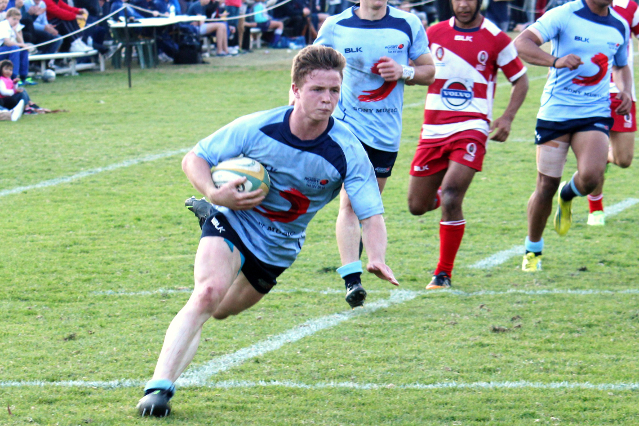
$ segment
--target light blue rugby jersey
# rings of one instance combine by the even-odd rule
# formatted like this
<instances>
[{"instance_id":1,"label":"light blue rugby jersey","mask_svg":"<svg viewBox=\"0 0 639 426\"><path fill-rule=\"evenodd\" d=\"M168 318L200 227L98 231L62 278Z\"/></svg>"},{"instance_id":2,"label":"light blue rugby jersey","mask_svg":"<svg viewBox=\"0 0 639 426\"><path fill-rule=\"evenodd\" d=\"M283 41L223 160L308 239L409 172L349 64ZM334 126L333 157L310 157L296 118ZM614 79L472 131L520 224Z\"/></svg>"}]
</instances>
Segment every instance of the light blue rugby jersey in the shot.
<instances>
[{"instance_id":1,"label":"light blue rugby jersey","mask_svg":"<svg viewBox=\"0 0 639 426\"><path fill-rule=\"evenodd\" d=\"M384 212L382 201L372 166L362 146L344 124L331 118L327 130L315 140L302 141L291 133L289 123L292 107L282 107L271 110L256 113L239 118L198 143L193 151L212 167L225 160L243 155L259 162L268 170L272 186L266 198L257 208L247 211L234 211L222 206L215 206L223 213L249 250L259 259L270 265L288 267L293 263L305 240L305 230L309 222L319 210L338 195L343 182L357 217L362 220Z\"/></svg>"},{"instance_id":2,"label":"light blue rugby jersey","mask_svg":"<svg viewBox=\"0 0 639 426\"><path fill-rule=\"evenodd\" d=\"M420 20L415 16L392 7L387 7L387 13L381 20L373 21L360 19L354 12L358 7L354 6L339 14L328 18L321 27L315 43L332 47L344 55L347 61L339 103L333 115L337 119L344 121L361 141L374 148L384 151L398 152L402 127L402 116L404 80L396 82L385 82L380 75L373 73L372 69L382 56L390 57L401 65L408 65L409 58L413 60L424 54L429 52L427 37Z\"/></svg>"},{"instance_id":3,"label":"light blue rugby jersey","mask_svg":"<svg viewBox=\"0 0 639 426\"><path fill-rule=\"evenodd\" d=\"M571 53L578 55L584 64L573 71L566 68L559 69L551 68L541 99L541 107L537 117L544 120L555 121L593 117L610 117L609 89L613 60L615 65L624 67L627 63L627 46L630 32L626 21L610 7L610 14L604 17L594 14L582 0L576 0L551 10L529 27L540 35L544 43L551 40L552 56L561 57Z\"/></svg>"}]
</instances>

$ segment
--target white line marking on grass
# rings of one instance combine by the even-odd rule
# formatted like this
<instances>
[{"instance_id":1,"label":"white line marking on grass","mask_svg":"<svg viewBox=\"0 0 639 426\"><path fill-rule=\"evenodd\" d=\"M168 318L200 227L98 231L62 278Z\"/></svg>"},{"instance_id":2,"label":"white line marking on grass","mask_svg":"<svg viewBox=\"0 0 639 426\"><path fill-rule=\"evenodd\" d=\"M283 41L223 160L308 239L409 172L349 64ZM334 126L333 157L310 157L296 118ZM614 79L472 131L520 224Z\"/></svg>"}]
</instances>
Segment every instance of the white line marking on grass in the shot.
<instances>
[{"instance_id":1,"label":"white line marking on grass","mask_svg":"<svg viewBox=\"0 0 639 426\"><path fill-rule=\"evenodd\" d=\"M4 381L0 382L0 388L7 387L42 387L46 386L61 387L75 387L88 388L111 389L136 387L140 387L144 386L146 382L142 381L123 379L124 380L102 381L60 381L56 382L42 381Z\"/></svg>"},{"instance_id":2,"label":"white line marking on grass","mask_svg":"<svg viewBox=\"0 0 639 426\"><path fill-rule=\"evenodd\" d=\"M413 292L418 296L434 296L443 294L472 297L472 296L495 295L521 294L526 295L552 295L556 294L565 295L602 295L625 294L639 294L639 289L610 290L570 289L534 290L529 290L513 289L502 291L493 291L485 290L474 292L469 292L453 289L436 291L428 290L417 291ZM91 293L95 295L134 296L143 296L155 294L172 293L190 293L193 289L177 290L164 290L132 292L118 292L108 291ZM307 293L328 295L335 294L343 294L343 290L331 290L301 289L284 289L277 291L275 289L271 292L286 293ZM393 293L404 290L367 290L367 293Z\"/></svg>"},{"instance_id":3,"label":"white line marking on grass","mask_svg":"<svg viewBox=\"0 0 639 426\"><path fill-rule=\"evenodd\" d=\"M504 389L566 389L612 391L634 391L639 390L639 383L601 383L579 382L552 382L548 383L524 381L478 382L464 383L460 382L416 383L405 385L345 382L320 382L311 384L289 381L232 381L223 381L202 385L188 384L181 387L202 387L222 389L243 389L259 387L278 387L313 390L344 388L358 390L428 390L451 389L479 389L483 390ZM145 382L132 380L116 380L114 381L68 381L56 382L34 381L10 381L0 382L0 388L19 387L70 387L105 389L112 389L138 387L144 386Z\"/></svg>"},{"instance_id":4,"label":"white line marking on grass","mask_svg":"<svg viewBox=\"0 0 639 426\"><path fill-rule=\"evenodd\" d=\"M511 258L518 255L523 255L525 250L524 246L515 246L510 249L499 252L474 264L470 265L469 268L488 269L506 262ZM605 217L611 217L639 203L639 199L629 198L628 199L605 208Z\"/></svg>"},{"instance_id":5,"label":"white line marking on grass","mask_svg":"<svg viewBox=\"0 0 639 426\"><path fill-rule=\"evenodd\" d=\"M10 189L0 190L0 197L11 195L34 189L38 189L57 185L70 182L103 172L110 171L139 164L158 160L176 155L185 153L191 150L192 148L183 149L131 159L122 162L99 168L89 170L77 173L71 176L57 178L45 181L32 185L17 187Z\"/></svg>"},{"instance_id":6,"label":"white line marking on grass","mask_svg":"<svg viewBox=\"0 0 639 426\"><path fill-rule=\"evenodd\" d=\"M507 250L501 251L486 258L476 263L469 266L469 268L475 268L484 269L492 267L503 263L515 256L524 254L525 248L522 244L521 246L515 246Z\"/></svg>"},{"instance_id":7,"label":"white line marking on grass","mask_svg":"<svg viewBox=\"0 0 639 426\"><path fill-rule=\"evenodd\" d=\"M144 296L158 294L192 293L193 289L189 288L187 289L159 289L155 290L131 292L125 291L115 291L111 290L101 291L96 291L91 293L92 295L101 296ZM343 294L345 290L339 289L327 289L323 290L315 289L295 288L288 289L284 288L280 289L276 288L271 291L271 293L296 293L300 292L304 293L323 294ZM389 290L367 290L367 293L387 293Z\"/></svg>"},{"instance_id":8,"label":"white line marking on grass","mask_svg":"<svg viewBox=\"0 0 639 426\"><path fill-rule=\"evenodd\" d=\"M214 358L203 366L189 368L176 383L181 386L191 386L204 385L211 376L242 364L248 360L278 349L286 344L295 342L320 331L334 327L345 321L360 315L368 314L395 304L401 304L416 298L419 293L411 291L397 290L392 293L390 298L370 303L359 309L348 311L310 320L285 332L262 341L233 353Z\"/></svg>"},{"instance_id":9,"label":"white line marking on grass","mask_svg":"<svg viewBox=\"0 0 639 426\"><path fill-rule=\"evenodd\" d=\"M359 390L378 390L387 389L426 390L449 389L511 389L524 388L547 389L585 389L605 391L615 390L620 391L630 391L639 390L639 383L603 383L599 384L587 382L553 382L547 383L523 381L503 382L475 382L471 383L447 382L428 384L415 383L406 385L365 383L343 382L321 382L310 384L288 381L224 381L212 383L207 387L224 389L237 388L268 387L280 387L306 389L312 390L323 389L345 388Z\"/></svg>"}]
</instances>

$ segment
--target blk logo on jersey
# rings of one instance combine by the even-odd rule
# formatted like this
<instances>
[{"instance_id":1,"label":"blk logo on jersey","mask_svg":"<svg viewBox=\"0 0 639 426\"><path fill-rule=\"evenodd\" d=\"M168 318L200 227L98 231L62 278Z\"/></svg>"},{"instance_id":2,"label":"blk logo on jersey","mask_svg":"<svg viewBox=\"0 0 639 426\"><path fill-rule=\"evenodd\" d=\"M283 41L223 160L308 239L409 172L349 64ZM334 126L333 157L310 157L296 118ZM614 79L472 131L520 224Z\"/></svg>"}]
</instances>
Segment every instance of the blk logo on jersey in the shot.
<instances>
[{"instance_id":1,"label":"blk logo on jersey","mask_svg":"<svg viewBox=\"0 0 639 426\"><path fill-rule=\"evenodd\" d=\"M578 76L572 80L573 83L580 86L592 86L596 85L601 82L603 78L607 75L608 67L608 58L604 53L599 53L591 58L591 62L595 64L599 68L597 73L591 76Z\"/></svg>"},{"instance_id":2,"label":"blk logo on jersey","mask_svg":"<svg viewBox=\"0 0 639 426\"><path fill-rule=\"evenodd\" d=\"M362 53L362 47L356 47L352 48L345 48L345 54L356 53Z\"/></svg>"},{"instance_id":3,"label":"blk logo on jersey","mask_svg":"<svg viewBox=\"0 0 639 426\"><path fill-rule=\"evenodd\" d=\"M589 43L589 38L579 36L575 36L575 39L573 40L586 43Z\"/></svg>"},{"instance_id":4,"label":"blk logo on jersey","mask_svg":"<svg viewBox=\"0 0 639 426\"><path fill-rule=\"evenodd\" d=\"M446 82L443 87L440 94L443 103L449 108L456 111L461 110L467 107L471 104L473 97L473 84L472 80L451 79Z\"/></svg>"},{"instance_id":5,"label":"blk logo on jersey","mask_svg":"<svg viewBox=\"0 0 639 426\"><path fill-rule=\"evenodd\" d=\"M465 41L472 42L473 36L465 35L455 35L454 40L457 41Z\"/></svg>"}]
</instances>

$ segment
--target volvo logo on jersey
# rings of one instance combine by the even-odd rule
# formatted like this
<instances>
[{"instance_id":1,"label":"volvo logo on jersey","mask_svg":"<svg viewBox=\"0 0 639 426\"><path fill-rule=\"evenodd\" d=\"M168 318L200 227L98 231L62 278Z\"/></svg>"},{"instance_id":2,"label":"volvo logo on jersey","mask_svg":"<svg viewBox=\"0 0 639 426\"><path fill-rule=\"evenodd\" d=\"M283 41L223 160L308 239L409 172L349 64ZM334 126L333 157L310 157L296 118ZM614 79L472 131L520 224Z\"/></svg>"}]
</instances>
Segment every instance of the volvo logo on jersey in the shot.
<instances>
[{"instance_id":1,"label":"volvo logo on jersey","mask_svg":"<svg viewBox=\"0 0 639 426\"><path fill-rule=\"evenodd\" d=\"M467 107L471 104L473 97L473 80L457 79L451 79L446 82L441 90L440 95L443 103L449 108L453 110L461 110Z\"/></svg>"}]
</instances>

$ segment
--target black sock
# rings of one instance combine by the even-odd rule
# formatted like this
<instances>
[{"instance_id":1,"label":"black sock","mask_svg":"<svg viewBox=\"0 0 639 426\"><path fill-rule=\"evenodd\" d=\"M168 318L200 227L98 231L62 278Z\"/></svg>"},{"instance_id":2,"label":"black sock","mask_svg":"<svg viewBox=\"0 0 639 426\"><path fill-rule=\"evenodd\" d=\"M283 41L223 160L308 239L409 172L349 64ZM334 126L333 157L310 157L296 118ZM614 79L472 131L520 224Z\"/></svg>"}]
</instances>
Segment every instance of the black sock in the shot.
<instances>
[{"instance_id":1,"label":"black sock","mask_svg":"<svg viewBox=\"0 0 639 426\"><path fill-rule=\"evenodd\" d=\"M582 195L577 193L573 190L572 179L562 188L560 195L561 198L565 201L570 201L574 198Z\"/></svg>"},{"instance_id":2,"label":"black sock","mask_svg":"<svg viewBox=\"0 0 639 426\"><path fill-rule=\"evenodd\" d=\"M347 287L351 284L361 283L361 272L356 272L347 275L343 277L345 284L346 288Z\"/></svg>"},{"instance_id":3,"label":"black sock","mask_svg":"<svg viewBox=\"0 0 639 426\"><path fill-rule=\"evenodd\" d=\"M537 256L539 256L543 253L540 251L538 252L532 252ZM526 250L525 254L527 254L531 252L532 251Z\"/></svg>"}]
</instances>

